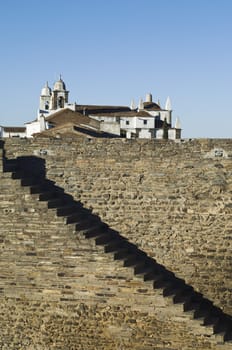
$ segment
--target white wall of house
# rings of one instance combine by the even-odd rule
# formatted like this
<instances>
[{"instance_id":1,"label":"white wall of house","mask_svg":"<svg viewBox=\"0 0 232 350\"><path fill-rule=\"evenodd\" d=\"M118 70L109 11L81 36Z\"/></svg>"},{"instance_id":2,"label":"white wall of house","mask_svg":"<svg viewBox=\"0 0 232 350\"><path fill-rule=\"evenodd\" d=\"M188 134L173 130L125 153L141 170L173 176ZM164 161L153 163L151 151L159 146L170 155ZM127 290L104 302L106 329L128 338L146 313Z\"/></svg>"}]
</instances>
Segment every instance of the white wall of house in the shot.
<instances>
[{"instance_id":1,"label":"white wall of house","mask_svg":"<svg viewBox=\"0 0 232 350\"><path fill-rule=\"evenodd\" d=\"M165 119L165 117L168 124L172 124L172 118L171 111L167 111L169 110L165 111L160 111L160 118L163 122Z\"/></svg>"},{"instance_id":2,"label":"white wall of house","mask_svg":"<svg viewBox=\"0 0 232 350\"><path fill-rule=\"evenodd\" d=\"M130 129L134 130L136 127L136 117L121 117L120 120L120 126L122 129L126 129L130 130Z\"/></svg>"},{"instance_id":3,"label":"white wall of house","mask_svg":"<svg viewBox=\"0 0 232 350\"><path fill-rule=\"evenodd\" d=\"M120 124L115 122L111 123L112 122L101 122L100 126L100 130L104 132L106 132L116 135L120 136Z\"/></svg>"},{"instance_id":4,"label":"white wall of house","mask_svg":"<svg viewBox=\"0 0 232 350\"><path fill-rule=\"evenodd\" d=\"M150 113L148 114L154 117L160 117L160 111L150 111L146 110L147 113Z\"/></svg>"},{"instance_id":5,"label":"white wall of house","mask_svg":"<svg viewBox=\"0 0 232 350\"><path fill-rule=\"evenodd\" d=\"M117 117L109 116L101 116L89 115L90 118L100 121L107 123L120 123L117 121Z\"/></svg>"},{"instance_id":6,"label":"white wall of house","mask_svg":"<svg viewBox=\"0 0 232 350\"><path fill-rule=\"evenodd\" d=\"M45 129L49 127L46 126L47 123L44 116L39 116L38 119L30 123L27 123L26 126L26 137L30 138L33 137L33 134L38 133L45 130Z\"/></svg>"},{"instance_id":7,"label":"white wall of house","mask_svg":"<svg viewBox=\"0 0 232 350\"><path fill-rule=\"evenodd\" d=\"M4 138L17 137L22 138L26 137L26 132L24 131L25 132L15 131L5 131L4 127L0 127L0 137Z\"/></svg>"},{"instance_id":8,"label":"white wall of house","mask_svg":"<svg viewBox=\"0 0 232 350\"><path fill-rule=\"evenodd\" d=\"M168 138L172 140L174 140L180 138L180 129L178 129L172 128L174 129L169 129L168 132Z\"/></svg>"},{"instance_id":9,"label":"white wall of house","mask_svg":"<svg viewBox=\"0 0 232 350\"><path fill-rule=\"evenodd\" d=\"M155 125L155 118L151 117L145 118L147 117L136 117L135 121L136 125L136 129L140 128L143 129L154 129Z\"/></svg>"},{"instance_id":10,"label":"white wall of house","mask_svg":"<svg viewBox=\"0 0 232 350\"><path fill-rule=\"evenodd\" d=\"M152 135L150 131L151 130L146 129L142 129L139 133L139 138L147 139L151 139Z\"/></svg>"},{"instance_id":11,"label":"white wall of house","mask_svg":"<svg viewBox=\"0 0 232 350\"><path fill-rule=\"evenodd\" d=\"M157 129L155 132L155 138L160 139L164 138L163 137L163 129Z\"/></svg>"},{"instance_id":12,"label":"white wall of house","mask_svg":"<svg viewBox=\"0 0 232 350\"><path fill-rule=\"evenodd\" d=\"M26 124L26 137L29 138L34 137L32 136L35 132L36 133L40 132L40 123L39 121L36 121Z\"/></svg>"},{"instance_id":13,"label":"white wall of house","mask_svg":"<svg viewBox=\"0 0 232 350\"><path fill-rule=\"evenodd\" d=\"M140 117L134 116L136 117L121 118L120 123L121 130L122 129L126 131L126 137L129 138L133 137L133 135L137 134L139 138L148 138L148 139L152 138L153 133L150 131L155 129L155 118L153 117Z\"/></svg>"}]
</instances>

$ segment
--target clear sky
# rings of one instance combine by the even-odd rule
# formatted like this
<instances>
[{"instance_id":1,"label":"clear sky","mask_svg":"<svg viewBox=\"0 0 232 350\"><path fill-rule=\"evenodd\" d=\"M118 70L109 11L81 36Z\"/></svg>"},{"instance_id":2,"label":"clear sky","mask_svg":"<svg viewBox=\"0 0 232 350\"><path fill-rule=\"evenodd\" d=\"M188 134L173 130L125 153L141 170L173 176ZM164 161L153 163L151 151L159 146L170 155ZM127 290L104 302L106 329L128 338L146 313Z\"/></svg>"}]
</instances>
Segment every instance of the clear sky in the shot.
<instances>
[{"instance_id":1,"label":"clear sky","mask_svg":"<svg viewBox=\"0 0 232 350\"><path fill-rule=\"evenodd\" d=\"M145 98L146 93L151 92L155 101L159 100L163 108L168 95L172 100L173 118L180 117L184 138L207 137L232 138L232 0L226 0L45 0L10 0L1 2L0 21L0 71L1 75L0 94L1 98L0 125L16 126L35 119L39 103L39 97L41 89L47 80L51 88L61 73L70 94L70 101L82 104L97 104L130 105L131 99Z\"/></svg>"}]
</instances>

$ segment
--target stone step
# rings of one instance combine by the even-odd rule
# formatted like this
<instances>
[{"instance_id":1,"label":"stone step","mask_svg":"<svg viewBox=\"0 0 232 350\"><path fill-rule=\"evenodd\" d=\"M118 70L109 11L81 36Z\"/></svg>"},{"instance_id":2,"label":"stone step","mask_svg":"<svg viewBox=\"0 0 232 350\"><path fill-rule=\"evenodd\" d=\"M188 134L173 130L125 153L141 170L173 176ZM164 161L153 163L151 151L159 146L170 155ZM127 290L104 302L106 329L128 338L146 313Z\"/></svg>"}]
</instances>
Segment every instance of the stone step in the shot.
<instances>
[{"instance_id":1,"label":"stone step","mask_svg":"<svg viewBox=\"0 0 232 350\"><path fill-rule=\"evenodd\" d=\"M127 248L129 244L128 242L125 238L121 237L119 238L117 238L107 243L104 248L105 253L115 253L119 251L123 248L125 248L125 247L127 243Z\"/></svg>"},{"instance_id":2,"label":"stone step","mask_svg":"<svg viewBox=\"0 0 232 350\"><path fill-rule=\"evenodd\" d=\"M210 308L200 308L194 311L193 312L193 319L202 319L204 320L210 313Z\"/></svg>"},{"instance_id":3,"label":"stone step","mask_svg":"<svg viewBox=\"0 0 232 350\"><path fill-rule=\"evenodd\" d=\"M141 261L140 263L139 260L137 264L133 266L134 270L134 275L139 277L140 275L142 279L146 271L148 271L150 268L147 262L142 260Z\"/></svg>"},{"instance_id":4,"label":"stone step","mask_svg":"<svg viewBox=\"0 0 232 350\"><path fill-rule=\"evenodd\" d=\"M215 309L213 309L204 319L203 325L205 326L209 326L217 324L217 322L221 319L222 315L221 309L220 311L215 311Z\"/></svg>"},{"instance_id":5,"label":"stone step","mask_svg":"<svg viewBox=\"0 0 232 350\"><path fill-rule=\"evenodd\" d=\"M193 311L193 318L196 319L204 319L208 316L210 315L211 311L214 307L213 303L208 300L204 299L203 300L201 304L200 304L198 308Z\"/></svg>"},{"instance_id":6,"label":"stone step","mask_svg":"<svg viewBox=\"0 0 232 350\"><path fill-rule=\"evenodd\" d=\"M102 234L104 231L108 229L108 226L100 221L96 221L96 220L89 226L91 227L84 227L79 230L75 231L78 233L76 234L82 234L86 239L90 239Z\"/></svg>"},{"instance_id":7,"label":"stone step","mask_svg":"<svg viewBox=\"0 0 232 350\"><path fill-rule=\"evenodd\" d=\"M190 288L188 288L179 290L179 291L177 290L175 295L173 297L173 302L174 304L185 303L189 301L194 295L195 292L194 291L192 287L188 286L186 286Z\"/></svg>"},{"instance_id":8,"label":"stone step","mask_svg":"<svg viewBox=\"0 0 232 350\"><path fill-rule=\"evenodd\" d=\"M154 289L164 289L168 287L173 287L175 284L175 280L174 280L168 276L167 275L163 275L163 277L158 277L154 279L153 286Z\"/></svg>"},{"instance_id":9,"label":"stone step","mask_svg":"<svg viewBox=\"0 0 232 350\"><path fill-rule=\"evenodd\" d=\"M101 221L94 218L90 215L89 215L85 212L79 214L80 216L79 221L74 223L75 225L75 230L78 231L84 231L84 232L89 229L90 229L97 224L100 224L101 222Z\"/></svg>"},{"instance_id":10,"label":"stone step","mask_svg":"<svg viewBox=\"0 0 232 350\"><path fill-rule=\"evenodd\" d=\"M59 217L66 216L70 214L74 214L79 210L83 208L81 205L77 205L76 203L72 203L69 205L67 205L56 208L56 215Z\"/></svg>"},{"instance_id":11,"label":"stone step","mask_svg":"<svg viewBox=\"0 0 232 350\"><path fill-rule=\"evenodd\" d=\"M88 225L89 222L90 224L91 216L87 216L87 214L82 214L84 213L76 211L73 213L68 214L68 216L64 217L64 220L65 224L76 224L83 225L85 221Z\"/></svg>"},{"instance_id":12,"label":"stone step","mask_svg":"<svg viewBox=\"0 0 232 350\"><path fill-rule=\"evenodd\" d=\"M112 241L113 241L113 240L115 236L115 234L110 230L106 230L101 233L103 234L95 238L96 245L103 245L107 244Z\"/></svg>"},{"instance_id":13,"label":"stone step","mask_svg":"<svg viewBox=\"0 0 232 350\"><path fill-rule=\"evenodd\" d=\"M15 159L11 159L13 160L7 160L4 164L4 172L15 172L19 170L19 162Z\"/></svg>"},{"instance_id":14,"label":"stone step","mask_svg":"<svg viewBox=\"0 0 232 350\"><path fill-rule=\"evenodd\" d=\"M194 293L191 297L190 299L185 302L184 303L184 312L189 312L189 311L193 312L198 309L201 305L203 300L202 301L202 296L200 295L199 297L197 293Z\"/></svg>"},{"instance_id":15,"label":"stone step","mask_svg":"<svg viewBox=\"0 0 232 350\"><path fill-rule=\"evenodd\" d=\"M192 287L185 284L185 282L178 279L175 284L176 285L170 286L165 288L163 292L164 297L173 297L173 298L177 296L183 295L184 293L188 293L193 292L193 288Z\"/></svg>"},{"instance_id":16,"label":"stone step","mask_svg":"<svg viewBox=\"0 0 232 350\"><path fill-rule=\"evenodd\" d=\"M84 229L82 229L83 231L83 235L88 239L92 239L98 237L102 235L104 235L105 231L108 230L108 225L100 221L96 221L96 219L93 224L88 228Z\"/></svg>"},{"instance_id":17,"label":"stone step","mask_svg":"<svg viewBox=\"0 0 232 350\"><path fill-rule=\"evenodd\" d=\"M26 177L24 178L20 178L21 187L22 186L29 186L33 185L40 184L41 179L40 178L32 177Z\"/></svg>"},{"instance_id":18,"label":"stone step","mask_svg":"<svg viewBox=\"0 0 232 350\"><path fill-rule=\"evenodd\" d=\"M219 317L215 324L214 323L213 328L214 334L219 334L223 336L224 338L226 335L228 338L230 333L231 335L232 327L232 323L231 325L232 320L228 320L223 317Z\"/></svg>"},{"instance_id":19,"label":"stone step","mask_svg":"<svg viewBox=\"0 0 232 350\"><path fill-rule=\"evenodd\" d=\"M123 266L128 267L134 267L142 264L143 266L144 264L144 256L139 255L137 252L131 253L123 259L123 261L124 259ZM146 255L145 256L146 258Z\"/></svg>"},{"instance_id":20,"label":"stone step","mask_svg":"<svg viewBox=\"0 0 232 350\"><path fill-rule=\"evenodd\" d=\"M48 190L46 191L45 191L41 193L36 194L36 197L37 195L39 201L49 201L49 200L57 198L60 195L54 190L55 191Z\"/></svg>"},{"instance_id":21,"label":"stone step","mask_svg":"<svg viewBox=\"0 0 232 350\"><path fill-rule=\"evenodd\" d=\"M64 193L64 190L62 189L60 189L53 184L55 183L51 181L46 179L46 180L40 183L30 186L30 188L29 189L31 194L38 194L43 193L47 191L57 191L61 193Z\"/></svg>"},{"instance_id":22,"label":"stone step","mask_svg":"<svg viewBox=\"0 0 232 350\"><path fill-rule=\"evenodd\" d=\"M224 337L224 341L227 342L232 342L232 327L230 328L225 332Z\"/></svg>"},{"instance_id":23,"label":"stone step","mask_svg":"<svg viewBox=\"0 0 232 350\"><path fill-rule=\"evenodd\" d=\"M11 175L12 179L21 179L33 177L34 176L29 173L21 169L17 169L19 170L13 171Z\"/></svg>"},{"instance_id":24,"label":"stone step","mask_svg":"<svg viewBox=\"0 0 232 350\"><path fill-rule=\"evenodd\" d=\"M144 279L144 275L153 271L153 265L148 261L144 261L144 263L140 265L134 267L134 274L137 275L141 275Z\"/></svg>"},{"instance_id":25,"label":"stone step","mask_svg":"<svg viewBox=\"0 0 232 350\"><path fill-rule=\"evenodd\" d=\"M72 201L70 197L66 195L60 194L57 198L51 199L47 201L48 208L55 209L59 208L59 207L67 205L72 203Z\"/></svg>"},{"instance_id":26,"label":"stone step","mask_svg":"<svg viewBox=\"0 0 232 350\"><path fill-rule=\"evenodd\" d=\"M130 245L126 245L121 248L121 249L114 253L114 260L123 260L131 254L132 252Z\"/></svg>"},{"instance_id":27,"label":"stone step","mask_svg":"<svg viewBox=\"0 0 232 350\"><path fill-rule=\"evenodd\" d=\"M164 269L160 267L158 267L154 265L154 267L152 271L144 275L144 281L150 281L154 280L154 281L161 277L163 278L169 276L169 278L175 278L175 277L174 273L167 271Z\"/></svg>"}]
</instances>

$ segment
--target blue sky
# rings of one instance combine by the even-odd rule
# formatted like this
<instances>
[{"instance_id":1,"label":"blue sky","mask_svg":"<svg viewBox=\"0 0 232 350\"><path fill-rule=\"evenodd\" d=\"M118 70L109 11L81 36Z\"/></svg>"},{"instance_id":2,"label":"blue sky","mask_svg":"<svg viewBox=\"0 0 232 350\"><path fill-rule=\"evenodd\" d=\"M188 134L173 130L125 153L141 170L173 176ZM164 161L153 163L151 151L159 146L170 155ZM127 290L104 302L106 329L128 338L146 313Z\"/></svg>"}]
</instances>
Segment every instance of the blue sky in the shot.
<instances>
[{"instance_id":1,"label":"blue sky","mask_svg":"<svg viewBox=\"0 0 232 350\"><path fill-rule=\"evenodd\" d=\"M65 0L10 0L2 2L0 17L0 45L1 49L0 68L1 83L0 88L1 104L0 125L22 125L36 117L40 92L46 81L52 86L61 73L67 87L70 91L70 101L82 104L97 104L130 105L130 101L134 98L136 102L150 91L155 101L160 100L162 107L168 95L172 100L173 118L180 117L184 138L207 137L232 138L232 39L232 0Z\"/></svg>"}]
</instances>

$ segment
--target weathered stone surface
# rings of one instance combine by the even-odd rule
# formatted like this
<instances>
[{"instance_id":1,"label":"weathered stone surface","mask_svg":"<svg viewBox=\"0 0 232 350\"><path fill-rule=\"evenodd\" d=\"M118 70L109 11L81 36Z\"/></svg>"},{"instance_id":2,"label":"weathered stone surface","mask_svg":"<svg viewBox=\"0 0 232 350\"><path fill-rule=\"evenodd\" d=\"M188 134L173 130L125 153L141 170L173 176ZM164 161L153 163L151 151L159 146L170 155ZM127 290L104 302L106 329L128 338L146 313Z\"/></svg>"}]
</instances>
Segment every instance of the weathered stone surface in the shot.
<instances>
[{"instance_id":1,"label":"weathered stone surface","mask_svg":"<svg viewBox=\"0 0 232 350\"><path fill-rule=\"evenodd\" d=\"M0 291L1 319L0 344L2 349L156 349L230 349L230 344L220 344L221 340L212 335L212 328L207 330L180 310L178 305L172 305L148 284L133 276L132 269L125 269L109 255L103 254L102 248L96 247L93 241L74 236L72 226L64 226L62 218L56 216L53 209L49 209L34 196L29 195L27 188L22 188L18 180L12 180L7 173L0 175L0 207L1 215L0 238ZM45 164L48 178L54 181L96 213L113 228L118 230L152 257L192 285L226 312L232 314L231 293L231 269L232 227L231 223L232 163L229 155L232 151L232 140L197 140L181 143L134 140L93 140L89 141L59 140L9 140L4 143L6 157L41 155L40 149L46 149ZM223 150L222 156L215 155L214 149Z\"/></svg>"}]
</instances>

